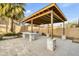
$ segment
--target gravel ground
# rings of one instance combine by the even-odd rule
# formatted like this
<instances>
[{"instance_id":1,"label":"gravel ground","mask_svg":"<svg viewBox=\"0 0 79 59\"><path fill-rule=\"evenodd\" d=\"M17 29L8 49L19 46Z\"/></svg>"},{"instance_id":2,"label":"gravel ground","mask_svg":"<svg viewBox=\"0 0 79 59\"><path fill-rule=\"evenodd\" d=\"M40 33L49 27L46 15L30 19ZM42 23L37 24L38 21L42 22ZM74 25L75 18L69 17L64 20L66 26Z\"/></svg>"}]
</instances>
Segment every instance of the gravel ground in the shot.
<instances>
[{"instance_id":1,"label":"gravel ground","mask_svg":"<svg viewBox=\"0 0 79 59\"><path fill-rule=\"evenodd\" d=\"M55 51L53 52L52 52L48 50L47 51L46 45L47 37L43 36L39 37L38 39L31 42L28 41L28 37L27 39L19 38L14 39L4 40L0 41L0 55L3 56L76 56L74 55L78 56L79 54L79 44L77 43L72 43L72 41L70 40L61 40L59 39L55 42L57 43L57 47Z\"/></svg>"}]
</instances>

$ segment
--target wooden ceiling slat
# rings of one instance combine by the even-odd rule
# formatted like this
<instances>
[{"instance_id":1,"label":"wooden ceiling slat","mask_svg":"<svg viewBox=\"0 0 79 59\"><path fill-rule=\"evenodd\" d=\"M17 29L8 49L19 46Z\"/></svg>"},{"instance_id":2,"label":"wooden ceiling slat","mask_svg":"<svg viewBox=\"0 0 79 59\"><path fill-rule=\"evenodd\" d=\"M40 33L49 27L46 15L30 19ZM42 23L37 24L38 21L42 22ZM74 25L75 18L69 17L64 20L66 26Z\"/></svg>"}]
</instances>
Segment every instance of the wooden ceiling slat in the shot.
<instances>
[{"instance_id":1,"label":"wooden ceiling slat","mask_svg":"<svg viewBox=\"0 0 79 59\"><path fill-rule=\"evenodd\" d=\"M36 21L36 18L34 22L33 20L34 24L38 24L39 25L41 23L38 17Z\"/></svg>"},{"instance_id":2,"label":"wooden ceiling slat","mask_svg":"<svg viewBox=\"0 0 79 59\"><path fill-rule=\"evenodd\" d=\"M65 16L58 6L56 4L54 5L56 8L60 13L64 19L64 20L68 20L65 18Z\"/></svg>"},{"instance_id":3,"label":"wooden ceiling slat","mask_svg":"<svg viewBox=\"0 0 79 59\"><path fill-rule=\"evenodd\" d=\"M41 17L35 19L35 18L33 22L34 22L34 24L36 23L36 24L41 24L44 23L45 25L46 23L49 24L50 23L50 14L45 15ZM57 22L60 22L61 17L60 19L58 18L59 16L54 13L55 16L54 16L54 22L58 23ZM56 17L56 18L55 17ZM29 23L30 23L30 22Z\"/></svg>"},{"instance_id":4,"label":"wooden ceiling slat","mask_svg":"<svg viewBox=\"0 0 79 59\"><path fill-rule=\"evenodd\" d=\"M56 14L56 12L54 16L55 18L56 16L57 18L53 19L56 20L60 22L61 21L61 22L63 21L59 19L58 20L58 16ZM50 16L52 15L48 14L47 13L46 17L49 18L50 21Z\"/></svg>"},{"instance_id":5,"label":"wooden ceiling slat","mask_svg":"<svg viewBox=\"0 0 79 59\"><path fill-rule=\"evenodd\" d=\"M34 17L29 20L25 21L27 22L35 19L45 15L50 13L50 11L49 11L47 12L46 12L38 16Z\"/></svg>"},{"instance_id":6,"label":"wooden ceiling slat","mask_svg":"<svg viewBox=\"0 0 79 59\"><path fill-rule=\"evenodd\" d=\"M64 19L66 19L60 10L60 8L59 10L56 4L52 4L54 5L46 6L48 7L41 9L43 10L40 10L37 12L33 14L31 14L33 15L29 17L25 20L23 21L30 23L30 21L34 20L33 21L35 25L35 23L38 24L42 24L42 23L46 24L47 22L47 24L51 22L51 12L49 11L53 10L53 15L54 15L53 19L54 17L53 21L57 23L58 22L62 22L67 20ZM56 10L55 11L55 9L56 9ZM45 12L45 10L46 10L46 11Z\"/></svg>"},{"instance_id":7,"label":"wooden ceiling slat","mask_svg":"<svg viewBox=\"0 0 79 59\"><path fill-rule=\"evenodd\" d=\"M46 18L41 17L42 20L40 21L45 21L43 22L48 23L48 18L46 21Z\"/></svg>"},{"instance_id":8,"label":"wooden ceiling slat","mask_svg":"<svg viewBox=\"0 0 79 59\"><path fill-rule=\"evenodd\" d=\"M58 16L54 11L53 14L57 16L61 21L65 21L63 19ZM47 17L50 17L49 13L48 15L47 13Z\"/></svg>"},{"instance_id":9,"label":"wooden ceiling slat","mask_svg":"<svg viewBox=\"0 0 79 59\"><path fill-rule=\"evenodd\" d=\"M45 17L43 18L49 19L51 18L46 16L48 15L42 17Z\"/></svg>"},{"instance_id":10,"label":"wooden ceiling slat","mask_svg":"<svg viewBox=\"0 0 79 59\"><path fill-rule=\"evenodd\" d=\"M45 23L43 24L47 23L41 18L39 18L39 19L35 21L35 23L40 24Z\"/></svg>"},{"instance_id":11,"label":"wooden ceiling slat","mask_svg":"<svg viewBox=\"0 0 79 59\"><path fill-rule=\"evenodd\" d=\"M50 16L52 15L49 14L45 15L49 18L52 18Z\"/></svg>"},{"instance_id":12,"label":"wooden ceiling slat","mask_svg":"<svg viewBox=\"0 0 79 59\"><path fill-rule=\"evenodd\" d=\"M46 6L46 7L40 10L28 17L28 18L32 17L37 14L44 11L45 10L46 10L55 5L55 3L51 3L53 4L50 4L50 6Z\"/></svg>"},{"instance_id":13,"label":"wooden ceiling slat","mask_svg":"<svg viewBox=\"0 0 79 59\"><path fill-rule=\"evenodd\" d=\"M33 20L36 20L32 22L34 23L32 24L38 24L39 25L43 23L45 23L43 24L47 23L44 19L40 18L38 18ZM30 21L29 23L31 23Z\"/></svg>"},{"instance_id":14,"label":"wooden ceiling slat","mask_svg":"<svg viewBox=\"0 0 79 59\"><path fill-rule=\"evenodd\" d=\"M61 21L65 21L63 19L58 16L55 12L53 12L55 16L56 15Z\"/></svg>"},{"instance_id":15,"label":"wooden ceiling slat","mask_svg":"<svg viewBox=\"0 0 79 59\"><path fill-rule=\"evenodd\" d=\"M43 19L48 23L50 23L50 18L46 17L48 16L43 16Z\"/></svg>"},{"instance_id":16,"label":"wooden ceiling slat","mask_svg":"<svg viewBox=\"0 0 79 59\"><path fill-rule=\"evenodd\" d=\"M39 26L40 22L41 21L38 22L34 21L33 25L34 24L38 24Z\"/></svg>"}]
</instances>

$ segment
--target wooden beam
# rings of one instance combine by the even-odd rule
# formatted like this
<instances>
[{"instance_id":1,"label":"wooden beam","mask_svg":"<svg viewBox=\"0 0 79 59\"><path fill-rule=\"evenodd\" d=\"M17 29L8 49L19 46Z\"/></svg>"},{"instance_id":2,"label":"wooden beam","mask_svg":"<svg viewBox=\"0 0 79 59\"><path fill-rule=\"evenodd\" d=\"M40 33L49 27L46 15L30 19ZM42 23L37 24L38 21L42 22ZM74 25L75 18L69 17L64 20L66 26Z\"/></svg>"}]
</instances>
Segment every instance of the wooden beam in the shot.
<instances>
[{"instance_id":1,"label":"wooden beam","mask_svg":"<svg viewBox=\"0 0 79 59\"><path fill-rule=\"evenodd\" d=\"M47 19L51 17L48 14L50 14L50 11L47 12L46 13L40 14L39 15L27 20L26 22L30 22L31 20L34 20L35 22L38 21L38 19L41 19L41 17L43 17L44 16L44 18L45 18ZM61 20L62 22L65 21L60 17L53 11L53 14L54 14L53 17L54 18L54 15L55 15L58 19ZM44 24L45 24L46 21L48 23L48 21L44 19L45 21ZM45 14L47 17L45 17ZM42 22L42 20L40 22ZM50 21L50 20L49 21ZM50 23L50 22L49 22ZM40 24L41 24L41 23Z\"/></svg>"},{"instance_id":2,"label":"wooden beam","mask_svg":"<svg viewBox=\"0 0 79 59\"><path fill-rule=\"evenodd\" d=\"M41 24L45 24L46 22L41 16L40 20Z\"/></svg>"},{"instance_id":3,"label":"wooden beam","mask_svg":"<svg viewBox=\"0 0 79 59\"><path fill-rule=\"evenodd\" d=\"M54 16L54 15L63 22L64 20L60 17L53 11L53 18ZM49 17L50 19L50 17L47 13L47 17Z\"/></svg>"},{"instance_id":4,"label":"wooden beam","mask_svg":"<svg viewBox=\"0 0 79 59\"><path fill-rule=\"evenodd\" d=\"M50 22L50 17L47 17L47 15L43 17L47 22L48 25L51 21Z\"/></svg>"},{"instance_id":5,"label":"wooden beam","mask_svg":"<svg viewBox=\"0 0 79 59\"><path fill-rule=\"evenodd\" d=\"M39 20L43 22L41 23L47 24L48 23L48 19L43 17L39 18L42 20Z\"/></svg>"},{"instance_id":6,"label":"wooden beam","mask_svg":"<svg viewBox=\"0 0 79 59\"><path fill-rule=\"evenodd\" d=\"M54 12L52 13L58 17L56 18L59 18L62 22L65 21Z\"/></svg>"},{"instance_id":7,"label":"wooden beam","mask_svg":"<svg viewBox=\"0 0 79 59\"><path fill-rule=\"evenodd\" d=\"M39 12L45 12L43 11L48 10L55 5L55 3L51 3L51 4L45 7L40 10L29 16L27 17L29 18L30 18L36 15L37 14L41 13ZM27 18L26 16L22 21L21 19L22 22L27 20Z\"/></svg>"},{"instance_id":8,"label":"wooden beam","mask_svg":"<svg viewBox=\"0 0 79 59\"><path fill-rule=\"evenodd\" d=\"M56 15L58 19L59 18L63 23L64 20L60 17L53 11L53 18L55 14L55 17ZM47 17L51 17L48 15L47 13Z\"/></svg>"},{"instance_id":9,"label":"wooden beam","mask_svg":"<svg viewBox=\"0 0 79 59\"><path fill-rule=\"evenodd\" d=\"M48 15L48 13L45 17L44 15L44 18L49 19L51 18L46 16Z\"/></svg>"},{"instance_id":10,"label":"wooden beam","mask_svg":"<svg viewBox=\"0 0 79 59\"><path fill-rule=\"evenodd\" d=\"M56 4L54 5L64 18L67 20L65 16L58 6Z\"/></svg>"},{"instance_id":11,"label":"wooden beam","mask_svg":"<svg viewBox=\"0 0 79 59\"><path fill-rule=\"evenodd\" d=\"M54 15L54 21L55 23L60 22L62 22L59 18Z\"/></svg>"},{"instance_id":12,"label":"wooden beam","mask_svg":"<svg viewBox=\"0 0 79 59\"><path fill-rule=\"evenodd\" d=\"M53 10L51 10L51 37L53 40Z\"/></svg>"},{"instance_id":13,"label":"wooden beam","mask_svg":"<svg viewBox=\"0 0 79 59\"><path fill-rule=\"evenodd\" d=\"M49 14L45 15L49 18L51 18L50 15L52 14L48 15Z\"/></svg>"},{"instance_id":14,"label":"wooden beam","mask_svg":"<svg viewBox=\"0 0 79 59\"><path fill-rule=\"evenodd\" d=\"M65 18L66 19L63 13L62 13L62 11L58 8L58 6L54 3L49 5L50 5L38 11L30 16L28 16L28 18L24 18L24 20L23 21L28 22L28 21L31 21L31 19L34 19L39 17L43 15L39 13L43 12L43 14L48 12L44 10L49 10L49 11L51 10L50 8L53 8L54 5L56 9L58 10L58 12L60 12L60 14L63 16L63 18ZM61 20L63 20L60 16ZM29 19L30 17L31 19ZM36 16L35 15L36 15ZM58 15L57 15L58 16ZM34 16L35 16L35 17ZM32 18L31 17L32 17ZM28 20L28 21L27 20Z\"/></svg>"},{"instance_id":15,"label":"wooden beam","mask_svg":"<svg viewBox=\"0 0 79 59\"><path fill-rule=\"evenodd\" d=\"M37 19L33 20L33 23L36 24L40 25L41 22L40 19L36 20Z\"/></svg>"},{"instance_id":16,"label":"wooden beam","mask_svg":"<svg viewBox=\"0 0 79 59\"><path fill-rule=\"evenodd\" d=\"M49 11L47 12L46 12L37 16L30 19L25 22L28 22L37 18L45 15L50 13L50 11Z\"/></svg>"},{"instance_id":17,"label":"wooden beam","mask_svg":"<svg viewBox=\"0 0 79 59\"><path fill-rule=\"evenodd\" d=\"M36 24L46 24L47 22L45 19L41 17L41 18L36 19L38 20L35 19L33 23Z\"/></svg>"}]
</instances>

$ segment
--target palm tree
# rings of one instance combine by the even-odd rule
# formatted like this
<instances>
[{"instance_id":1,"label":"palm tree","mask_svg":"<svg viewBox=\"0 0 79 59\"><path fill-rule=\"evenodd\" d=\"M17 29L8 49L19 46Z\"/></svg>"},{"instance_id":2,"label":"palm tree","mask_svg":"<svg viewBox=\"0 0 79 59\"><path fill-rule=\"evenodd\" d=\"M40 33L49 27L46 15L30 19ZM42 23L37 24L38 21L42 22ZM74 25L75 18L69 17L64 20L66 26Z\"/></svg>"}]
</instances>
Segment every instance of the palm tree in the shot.
<instances>
[{"instance_id":1,"label":"palm tree","mask_svg":"<svg viewBox=\"0 0 79 59\"><path fill-rule=\"evenodd\" d=\"M24 13L25 9L24 8L24 4L18 3L3 3L5 4L1 3L0 6L0 17L6 17L11 19L11 29L10 29L12 33L13 31L13 24L14 20L16 20L20 19L24 17Z\"/></svg>"}]
</instances>

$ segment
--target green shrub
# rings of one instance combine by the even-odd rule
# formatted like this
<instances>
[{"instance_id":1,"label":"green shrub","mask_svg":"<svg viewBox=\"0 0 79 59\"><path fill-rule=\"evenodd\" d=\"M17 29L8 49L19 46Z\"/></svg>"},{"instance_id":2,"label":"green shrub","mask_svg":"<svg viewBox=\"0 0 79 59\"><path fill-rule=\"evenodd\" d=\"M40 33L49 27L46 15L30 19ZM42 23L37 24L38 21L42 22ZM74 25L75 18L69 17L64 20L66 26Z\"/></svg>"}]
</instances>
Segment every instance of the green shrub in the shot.
<instances>
[{"instance_id":1,"label":"green shrub","mask_svg":"<svg viewBox=\"0 0 79 59\"><path fill-rule=\"evenodd\" d=\"M13 33L7 33L3 35L6 36L18 36L18 37L22 35L22 33L17 33L11 32Z\"/></svg>"},{"instance_id":2,"label":"green shrub","mask_svg":"<svg viewBox=\"0 0 79 59\"><path fill-rule=\"evenodd\" d=\"M22 33L16 33L17 37L22 37Z\"/></svg>"},{"instance_id":3,"label":"green shrub","mask_svg":"<svg viewBox=\"0 0 79 59\"><path fill-rule=\"evenodd\" d=\"M5 34L3 35L5 36L16 36L16 33L7 33Z\"/></svg>"},{"instance_id":4,"label":"green shrub","mask_svg":"<svg viewBox=\"0 0 79 59\"><path fill-rule=\"evenodd\" d=\"M1 34L0 36L0 40L3 40L3 36Z\"/></svg>"}]
</instances>

